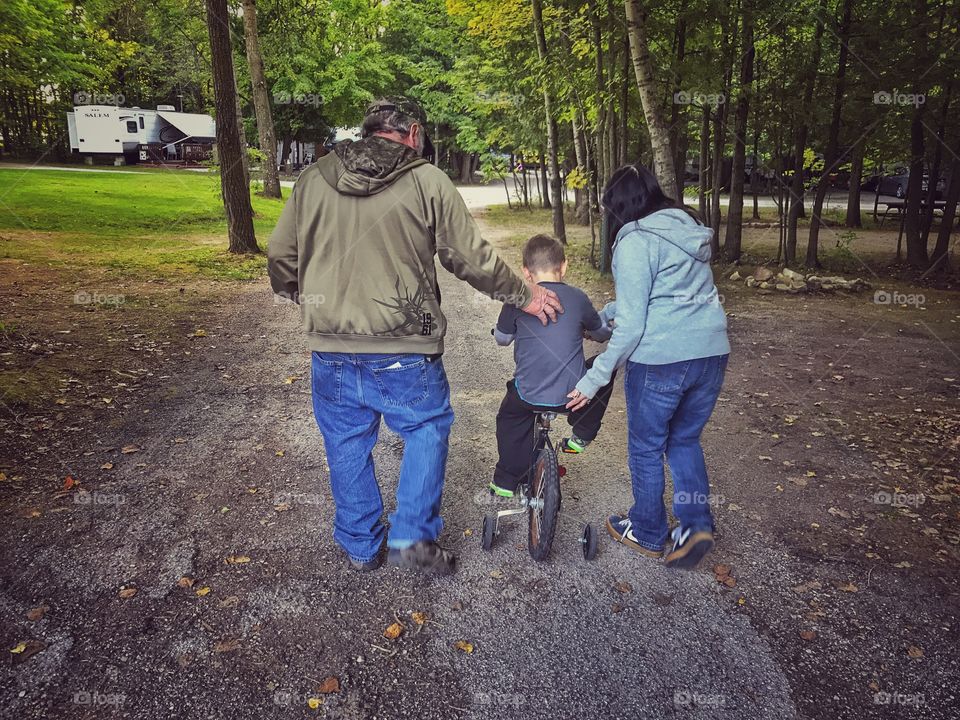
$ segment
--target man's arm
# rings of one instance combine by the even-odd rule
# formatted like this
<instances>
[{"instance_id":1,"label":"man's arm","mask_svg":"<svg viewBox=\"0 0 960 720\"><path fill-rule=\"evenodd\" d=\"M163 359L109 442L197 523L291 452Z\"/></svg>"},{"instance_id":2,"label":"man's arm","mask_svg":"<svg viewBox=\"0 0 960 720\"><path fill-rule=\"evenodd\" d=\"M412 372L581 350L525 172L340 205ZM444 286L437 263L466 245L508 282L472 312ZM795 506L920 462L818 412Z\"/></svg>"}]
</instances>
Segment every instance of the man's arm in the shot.
<instances>
[{"instance_id":1,"label":"man's arm","mask_svg":"<svg viewBox=\"0 0 960 720\"><path fill-rule=\"evenodd\" d=\"M539 317L544 324L563 310L555 293L540 286L527 284L503 262L494 249L482 236L465 203L453 183L444 174L436 185L440 196L431 200L438 258L443 267L481 292L498 301L515 305L524 311Z\"/></svg>"},{"instance_id":2,"label":"man's arm","mask_svg":"<svg viewBox=\"0 0 960 720\"><path fill-rule=\"evenodd\" d=\"M294 302L298 302L299 292L297 225L297 188L295 187L283 209L268 243L268 271L272 288L276 294Z\"/></svg>"}]
</instances>

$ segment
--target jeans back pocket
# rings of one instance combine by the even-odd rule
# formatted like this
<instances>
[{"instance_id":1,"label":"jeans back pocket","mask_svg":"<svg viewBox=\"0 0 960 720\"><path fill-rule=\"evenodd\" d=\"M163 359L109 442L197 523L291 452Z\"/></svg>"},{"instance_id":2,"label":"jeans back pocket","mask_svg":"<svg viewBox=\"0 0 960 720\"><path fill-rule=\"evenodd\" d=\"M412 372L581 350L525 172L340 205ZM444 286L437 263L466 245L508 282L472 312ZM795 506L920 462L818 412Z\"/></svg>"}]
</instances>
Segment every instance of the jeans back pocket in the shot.
<instances>
[{"instance_id":1,"label":"jeans back pocket","mask_svg":"<svg viewBox=\"0 0 960 720\"><path fill-rule=\"evenodd\" d=\"M314 352L312 366L312 391L315 398L334 403L340 403L343 368L343 362L326 359L318 352Z\"/></svg>"},{"instance_id":2,"label":"jeans back pocket","mask_svg":"<svg viewBox=\"0 0 960 720\"><path fill-rule=\"evenodd\" d=\"M409 407L421 403L428 396L428 388L426 362L424 358L412 361L402 358L396 362L394 366L382 368L373 368L373 372L383 403L388 406L397 407Z\"/></svg>"},{"instance_id":3,"label":"jeans back pocket","mask_svg":"<svg viewBox=\"0 0 960 720\"><path fill-rule=\"evenodd\" d=\"M691 361L683 361L674 363L659 365L645 365L644 387L659 392L678 392L682 389Z\"/></svg>"}]
</instances>

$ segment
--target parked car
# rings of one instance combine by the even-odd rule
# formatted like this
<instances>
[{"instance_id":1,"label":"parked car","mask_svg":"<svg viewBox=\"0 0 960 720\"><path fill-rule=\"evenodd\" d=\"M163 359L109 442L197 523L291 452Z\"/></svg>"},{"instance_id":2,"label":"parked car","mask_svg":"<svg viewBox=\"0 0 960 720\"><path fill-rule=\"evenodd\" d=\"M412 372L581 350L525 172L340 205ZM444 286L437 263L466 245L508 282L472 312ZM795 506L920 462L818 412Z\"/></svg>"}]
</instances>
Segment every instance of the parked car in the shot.
<instances>
[{"instance_id":1,"label":"parked car","mask_svg":"<svg viewBox=\"0 0 960 720\"><path fill-rule=\"evenodd\" d=\"M891 195L902 200L906 196L909 180L909 169L904 167L897 167L892 174L873 178L877 192L882 195ZM945 189L945 179L942 175L937 181L935 198L941 198ZM922 182L922 193L928 192L930 178L929 174L925 172ZM865 189L873 189L866 186L871 182L869 181L861 186Z\"/></svg>"}]
</instances>

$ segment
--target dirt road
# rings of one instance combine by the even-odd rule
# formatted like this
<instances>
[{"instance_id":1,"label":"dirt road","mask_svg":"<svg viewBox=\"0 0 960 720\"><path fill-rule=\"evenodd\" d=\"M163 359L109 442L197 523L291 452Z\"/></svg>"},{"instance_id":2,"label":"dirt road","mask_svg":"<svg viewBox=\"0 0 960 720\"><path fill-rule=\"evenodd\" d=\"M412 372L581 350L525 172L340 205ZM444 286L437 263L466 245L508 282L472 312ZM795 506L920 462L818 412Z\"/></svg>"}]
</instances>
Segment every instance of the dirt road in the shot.
<instances>
[{"instance_id":1,"label":"dirt road","mask_svg":"<svg viewBox=\"0 0 960 720\"><path fill-rule=\"evenodd\" d=\"M832 551L811 552L789 520L771 526L750 502L756 486L777 480L757 468L756 449L770 419L743 395L777 386L754 346L779 320L743 306L732 318L735 350L726 391L704 441L721 503L719 551L699 572L677 573L602 540L598 561L583 562L577 540L584 520L600 526L605 515L629 506L622 391L616 392L605 430L586 455L567 461L562 522L551 562L536 564L524 550L522 525L508 526L491 555L480 551L480 518L489 507L483 489L495 460L494 417L513 358L489 338L498 307L444 273L443 304L451 323L445 359L456 411L443 512L447 525L442 541L460 554L461 571L452 578L426 581L393 568L362 576L348 570L331 536L332 506L322 444L311 414L308 356L295 309L274 303L264 283L236 286L180 329L190 340L161 347L158 369L139 374L140 355L125 354L137 328L118 330L116 393L96 426L71 429L70 418L20 418L6 436L28 447L5 483L0 614L7 666L0 675L0 702L11 717L106 718L458 718L704 718L883 717L910 712L946 719L958 670L948 660L956 639L956 589L938 577L916 580L878 569L882 592L863 607L841 610L815 641L797 638L801 612L833 613L834 592L819 606L808 598L848 570ZM385 499L395 488L402 443L384 427L375 454ZM890 617L908 609L927 665L915 665ZM840 441L810 454L823 477L831 465L856 464ZM732 562L740 586L718 583L711 569L719 561ZM922 697L923 711L883 699L875 691ZM789 499L779 511L806 526L803 503ZM405 626L398 639L386 639L383 630L397 621ZM79 480L81 491L63 486L65 474ZM820 579L805 590L793 587L813 574Z\"/></svg>"}]
</instances>

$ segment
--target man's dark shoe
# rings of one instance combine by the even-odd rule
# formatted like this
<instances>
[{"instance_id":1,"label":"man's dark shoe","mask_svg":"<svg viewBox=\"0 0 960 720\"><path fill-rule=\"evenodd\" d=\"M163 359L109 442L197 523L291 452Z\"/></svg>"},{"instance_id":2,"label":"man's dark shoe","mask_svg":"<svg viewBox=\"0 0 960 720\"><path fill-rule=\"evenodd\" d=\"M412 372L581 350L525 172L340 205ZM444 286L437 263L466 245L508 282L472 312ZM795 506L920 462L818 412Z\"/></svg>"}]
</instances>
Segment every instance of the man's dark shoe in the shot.
<instances>
[{"instance_id":1,"label":"man's dark shoe","mask_svg":"<svg viewBox=\"0 0 960 720\"><path fill-rule=\"evenodd\" d=\"M431 575L451 575L456 571L457 563L456 556L451 552L443 549L435 541L421 541L404 549L390 548L387 561L393 566L415 570Z\"/></svg>"},{"instance_id":2,"label":"man's dark shoe","mask_svg":"<svg viewBox=\"0 0 960 720\"><path fill-rule=\"evenodd\" d=\"M370 560L363 562L358 561L348 557L349 565L353 570L360 572L371 572L380 568L383 563L383 553L378 553L375 557Z\"/></svg>"},{"instance_id":3,"label":"man's dark shoe","mask_svg":"<svg viewBox=\"0 0 960 720\"><path fill-rule=\"evenodd\" d=\"M667 567L682 569L694 569L700 561L714 546L714 537L712 532L708 530L694 530L690 528L676 527L672 532L673 546L666 556L665 563Z\"/></svg>"}]
</instances>

